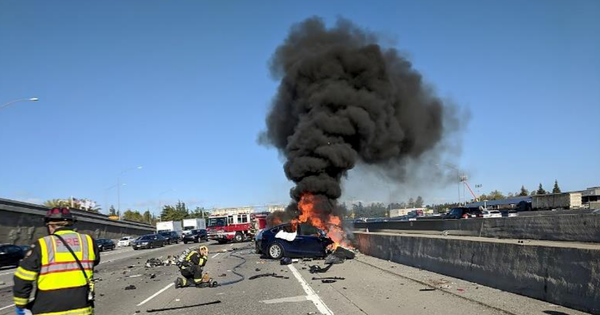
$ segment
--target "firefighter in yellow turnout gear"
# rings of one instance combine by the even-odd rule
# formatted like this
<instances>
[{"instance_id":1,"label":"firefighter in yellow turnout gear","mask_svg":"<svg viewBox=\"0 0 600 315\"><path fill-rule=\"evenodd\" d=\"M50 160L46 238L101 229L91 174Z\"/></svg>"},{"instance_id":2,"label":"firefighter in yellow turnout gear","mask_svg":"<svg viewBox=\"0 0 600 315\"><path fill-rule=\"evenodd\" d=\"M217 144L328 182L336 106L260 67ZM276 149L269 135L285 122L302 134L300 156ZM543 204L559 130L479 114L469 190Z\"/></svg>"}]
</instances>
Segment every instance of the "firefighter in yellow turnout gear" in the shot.
<instances>
[{"instance_id":1,"label":"firefighter in yellow turnout gear","mask_svg":"<svg viewBox=\"0 0 600 315\"><path fill-rule=\"evenodd\" d=\"M201 287L206 286L212 287L218 284L210 279L207 273L203 274L203 268L206 264L208 260L208 248L205 246L200 246L197 250L193 250L188 253L180 266L180 271L183 278L178 277L175 282L175 287L179 288L191 286Z\"/></svg>"},{"instance_id":2,"label":"firefighter in yellow turnout gear","mask_svg":"<svg viewBox=\"0 0 600 315\"><path fill-rule=\"evenodd\" d=\"M25 314L25 308L30 309L33 314L70 315L82 315L93 314L93 268L101 261L96 244L91 236L73 231L72 226L74 221L69 209L65 208L53 208L46 213L45 221L50 235L39 239L36 243L32 245L32 249L22 261L14 276L13 297L16 309L16 315ZM34 302L29 303L29 298L35 282L37 286Z\"/></svg>"}]
</instances>

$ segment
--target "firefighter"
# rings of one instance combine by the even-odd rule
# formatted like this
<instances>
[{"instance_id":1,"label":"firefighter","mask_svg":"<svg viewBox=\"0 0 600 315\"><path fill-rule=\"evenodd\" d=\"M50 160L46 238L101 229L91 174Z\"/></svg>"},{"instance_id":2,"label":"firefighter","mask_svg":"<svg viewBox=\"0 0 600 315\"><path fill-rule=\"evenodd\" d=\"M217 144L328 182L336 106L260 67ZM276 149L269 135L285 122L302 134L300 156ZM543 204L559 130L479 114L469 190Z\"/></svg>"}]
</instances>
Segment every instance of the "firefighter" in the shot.
<instances>
[{"instance_id":1,"label":"firefighter","mask_svg":"<svg viewBox=\"0 0 600 315\"><path fill-rule=\"evenodd\" d=\"M21 262L14 276L13 297L17 315L25 314L25 309L29 309L32 314L82 315L93 314L93 267L99 264L100 258L95 241L91 236L75 232L72 228L74 220L69 208L53 208L46 213L45 222L49 235L39 239ZM29 298L35 282L37 289L35 295L35 300L29 303Z\"/></svg>"},{"instance_id":2,"label":"firefighter","mask_svg":"<svg viewBox=\"0 0 600 315\"><path fill-rule=\"evenodd\" d=\"M208 260L208 248L205 246L200 246L198 250L193 250L188 253L180 267L180 271L183 278L178 277L175 282L175 287L178 288L192 286L200 287L204 285L212 286L213 284L207 273L203 275L202 271Z\"/></svg>"}]
</instances>

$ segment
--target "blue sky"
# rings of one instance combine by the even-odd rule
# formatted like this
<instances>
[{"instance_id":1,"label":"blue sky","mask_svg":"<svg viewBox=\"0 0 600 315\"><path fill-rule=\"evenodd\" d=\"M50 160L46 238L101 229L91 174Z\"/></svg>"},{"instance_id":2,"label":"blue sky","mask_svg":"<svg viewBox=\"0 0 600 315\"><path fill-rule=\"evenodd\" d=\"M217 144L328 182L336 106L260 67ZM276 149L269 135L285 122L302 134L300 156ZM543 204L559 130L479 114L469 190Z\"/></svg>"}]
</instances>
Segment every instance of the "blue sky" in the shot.
<instances>
[{"instance_id":1,"label":"blue sky","mask_svg":"<svg viewBox=\"0 0 600 315\"><path fill-rule=\"evenodd\" d=\"M115 186L119 172L142 164L143 169L124 173L121 208L158 210L159 199L164 204L180 199L193 206L216 207L287 202L290 184L285 178L277 151L257 145L256 141L277 86L268 69L269 58L293 24L313 15L320 16L331 26L340 15L380 35L384 44L400 49L441 96L471 112L471 120L466 123L459 166L469 174L471 184L483 184L482 190L517 191L522 184L531 190L541 182L548 189L557 178L564 191L600 185L600 39L600 2L594 0L466 1L270 1L103 1L99 2L2 0L0 6L0 104L16 99L39 96L40 102L15 104L0 111L0 197L34 202L71 196L93 199L103 204L107 193L109 204L117 203ZM426 203L456 200L456 185L444 188L409 190L424 196ZM351 197L366 200L386 199L375 188L366 187Z\"/></svg>"}]
</instances>

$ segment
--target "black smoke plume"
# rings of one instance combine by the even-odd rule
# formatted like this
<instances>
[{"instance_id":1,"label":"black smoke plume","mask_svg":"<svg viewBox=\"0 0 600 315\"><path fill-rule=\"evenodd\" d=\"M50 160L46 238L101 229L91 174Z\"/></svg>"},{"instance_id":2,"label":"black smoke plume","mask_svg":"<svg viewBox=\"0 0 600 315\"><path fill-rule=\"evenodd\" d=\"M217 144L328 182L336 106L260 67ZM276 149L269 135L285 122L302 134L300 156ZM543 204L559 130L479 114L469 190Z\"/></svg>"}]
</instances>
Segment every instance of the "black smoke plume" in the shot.
<instances>
[{"instance_id":1,"label":"black smoke plume","mask_svg":"<svg viewBox=\"0 0 600 315\"><path fill-rule=\"evenodd\" d=\"M411 63L392 48L386 48L378 45L378 37L341 18L334 27L328 29L320 18L313 17L293 26L287 38L276 50L272 58L270 67L273 76L281 81L270 112L266 120L267 130L260 135L260 141L274 146L282 152L286 159L284 167L286 176L297 185L290 192L294 201L287 209L288 217L298 213L296 206L304 193L312 193L318 199L324 219L336 212L335 200L341 196L341 178L358 163L381 165L404 165L408 159L414 160L435 147L443 139L445 107L441 100L426 86L421 75L413 68Z\"/></svg>"}]
</instances>

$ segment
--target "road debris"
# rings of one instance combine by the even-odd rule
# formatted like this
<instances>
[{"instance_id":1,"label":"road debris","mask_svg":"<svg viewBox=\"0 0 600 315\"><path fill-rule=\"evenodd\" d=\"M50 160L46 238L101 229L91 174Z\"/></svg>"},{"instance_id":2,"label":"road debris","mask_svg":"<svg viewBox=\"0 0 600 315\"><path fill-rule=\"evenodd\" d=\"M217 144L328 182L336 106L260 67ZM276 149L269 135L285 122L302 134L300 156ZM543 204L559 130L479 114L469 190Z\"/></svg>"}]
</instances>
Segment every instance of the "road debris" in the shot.
<instances>
[{"instance_id":1,"label":"road debris","mask_svg":"<svg viewBox=\"0 0 600 315\"><path fill-rule=\"evenodd\" d=\"M160 259L156 258L151 258L146 261L145 266L147 268L151 268L155 267L162 266L164 265L162 261Z\"/></svg>"},{"instance_id":2,"label":"road debris","mask_svg":"<svg viewBox=\"0 0 600 315\"><path fill-rule=\"evenodd\" d=\"M427 291L427 292L431 291L435 291L437 289L433 288L424 288L426 289L421 289L418 291Z\"/></svg>"},{"instance_id":3,"label":"road debris","mask_svg":"<svg viewBox=\"0 0 600 315\"><path fill-rule=\"evenodd\" d=\"M160 312L164 311L177 310L183 309L190 308L205 306L210 305L217 304L221 303L220 299L215 301L205 303L197 304L192 305L175 307L158 309L150 309L146 310L147 313Z\"/></svg>"},{"instance_id":4,"label":"road debris","mask_svg":"<svg viewBox=\"0 0 600 315\"><path fill-rule=\"evenodd\" d=\"M324 279L320 281L323 283L334 283L338 280L330 279Z\"/></svg>"},{"instance_id":5,"label":"road debris","mask_svg":"<svg viewBox=\"0 0 600 315\"><path fill-rule=\"evenodd\" d=\"M325 263L328 264L339 264L343 263L346 259L354 259L355 257L355 253L340 246L338 246L333 253L332 253L325 258Z\"/></svg>"},{"instance_id":6,"label":"road debris","mask_svg":"<svg viewBox=\"0 0 600 315\"><path fill-rule=\"evenodd\" d=\"M310 265L309 267L309 271L311 274L318 273L324 273L328 271L331 268L332 264L328 264L328 266L324 268L321 267L317 265Z\"/></svg>"},{"instance_id":7,"label":"road debris","mask_svg":"<svg viewBox=\"0 0 600 315\"><path fill-rule=\"evenodd\" d=\"M288 265L292 263L292 259L288 257L283 257L280 261L280 265Z\"/></svg>"},{"instance_id":8,"label":"road debris","mask_svg":"<svg viewBox=\"0 0 600 315\"><path fill-rule=\"evenodd\" d=\"M218 276L220 277L226 277L227 275L228 274L224 273L220 275Z\"/></svg>"},{"instance_id":9,"label":"road debris","mask_svg":"<svg viewBox=\"0 0 600 315\"><path fill-rule=\"evenodd\" d=\"M140 274L135 274L137 275L133 275L127 276L130 278L134 278L143 276Z\"/></svg>"},{"instance_id":10,"label":"road debris","mask_svg":"<svg viewBox=\"0 0 600 315\"><path fill-rule=\"evenodd\" d=\"M125 287L125 290L135 290L137 289L136 286L132 285L128 285L130 286Z\"/></svg>"},{"instance_id":11,"label":"road debris","mask_svg":"<svg viewBox=\"0 0 600 315\"><path fill-rule=\"evenodd\" d=\"M271 277L285 279L289 279L289 277L285 276L281 276L275 273L266 273L264 274L260 274L252 276L247 279L252 280L259 278L266 277Z\"/></svg>"},{"instance_id":12,"label":"road debris","mask_svg":"<svg viewBox=\"0 0 600 315\"><path fill-rule=\"evenodd\" d=\"M256 273L257 272L261 271L261 269L259 268L255 268Z\"/></svg>"},{"instance_id":13,"label":"road debris","mask_svg":"<svg viewBox=\"0 0 600 315\"><path fill-rule=\"evenodd\" d=\"M312 280L345 280L345 278L343 277L339 277L335 276L333 277L313 277Z\"/></svg>"}]
</instances>

